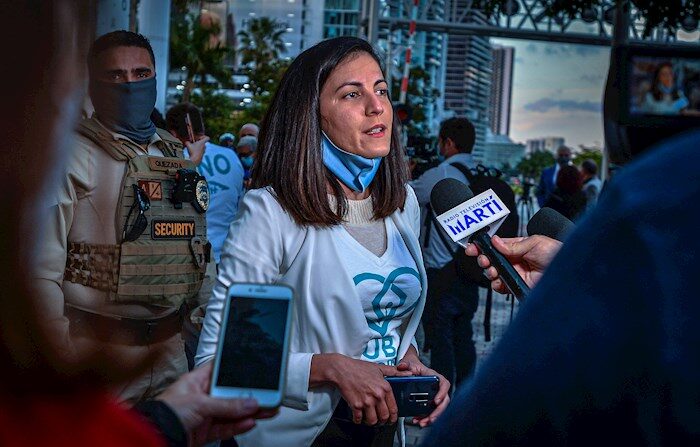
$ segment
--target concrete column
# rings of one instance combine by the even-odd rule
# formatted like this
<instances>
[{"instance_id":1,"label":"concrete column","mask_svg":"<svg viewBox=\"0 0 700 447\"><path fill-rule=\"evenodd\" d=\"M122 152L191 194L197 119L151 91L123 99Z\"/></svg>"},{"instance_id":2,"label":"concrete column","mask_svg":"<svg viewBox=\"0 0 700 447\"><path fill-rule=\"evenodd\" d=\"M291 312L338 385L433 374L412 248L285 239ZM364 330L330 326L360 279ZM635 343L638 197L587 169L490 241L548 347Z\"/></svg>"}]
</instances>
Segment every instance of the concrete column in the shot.
<instances>
[{"instance_id":1,"label":"concrete column","mask_svg":"<svg viewBox=\"0 0 700 447\"><path fill-rule=\"evenodd\" d=\"M139 5L138 14L138 28L139 32L149 39L154 52L156 62L157 84L157 95L156 106L165 116L165 102L169 69L169 41L171 0L142 0Z\"/></svg>"}]
</instances>

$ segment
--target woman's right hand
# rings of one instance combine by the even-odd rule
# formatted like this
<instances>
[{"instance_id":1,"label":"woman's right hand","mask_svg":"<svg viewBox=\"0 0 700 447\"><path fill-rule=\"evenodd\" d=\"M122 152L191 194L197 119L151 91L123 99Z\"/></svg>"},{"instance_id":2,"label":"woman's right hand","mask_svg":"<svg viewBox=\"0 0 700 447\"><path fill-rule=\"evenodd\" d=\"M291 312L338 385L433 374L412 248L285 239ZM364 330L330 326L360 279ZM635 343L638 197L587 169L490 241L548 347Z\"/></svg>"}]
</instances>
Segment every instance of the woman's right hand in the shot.
<instances>
[{"instance_id":1,"label":"woman's right hand","mask_svg":"<svg viewBox=\"0 0 700 447\"><path fill-rule=\"evenodd\" d=\"M412 376L411 371L398 371L396 367L378 364L361 360L357 360L340 354L317 354L312 357L310 386L330 383L338 388L353 413L353 421L357 424L364 423L371 426L376 424L395 423L398 418L398 409L390 384L385 380L384 376Z\"/></svg>"}]
</instances>

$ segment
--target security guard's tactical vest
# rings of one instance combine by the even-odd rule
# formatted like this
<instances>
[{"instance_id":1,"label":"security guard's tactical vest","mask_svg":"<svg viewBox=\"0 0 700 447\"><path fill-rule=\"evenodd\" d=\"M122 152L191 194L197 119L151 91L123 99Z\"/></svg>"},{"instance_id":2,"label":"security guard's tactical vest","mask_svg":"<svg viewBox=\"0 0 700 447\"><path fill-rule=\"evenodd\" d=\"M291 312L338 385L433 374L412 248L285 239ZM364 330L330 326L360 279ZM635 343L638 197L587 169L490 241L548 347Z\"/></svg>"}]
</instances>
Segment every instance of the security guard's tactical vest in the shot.
<instances>
[{"instance_id":1,"label":"security guard's tactical vest","mask_svg":"<svg viewBox=\"0 0 700 447\"><path fill-rule=\"evenodd\" d=\"M126 162L126 171L122 182L116 217L117 245L68 243L68 254L64 278L69 281L108 292L110 301L125 303L140 303L166 307L180 307L183 301L196 296L202 284L211 247L206 238L205 212L208 206L208 190L205 179L198 175L192 162L183 158L182 144L165 131L158 128L157 132L164 143L164 157L140 155L135 144L122 139L117 140L92 118L79 124L78 132L92 141L116 160ZM182 202L182 197L190 197L190 202Z\"/></svg>"}]
</instances>

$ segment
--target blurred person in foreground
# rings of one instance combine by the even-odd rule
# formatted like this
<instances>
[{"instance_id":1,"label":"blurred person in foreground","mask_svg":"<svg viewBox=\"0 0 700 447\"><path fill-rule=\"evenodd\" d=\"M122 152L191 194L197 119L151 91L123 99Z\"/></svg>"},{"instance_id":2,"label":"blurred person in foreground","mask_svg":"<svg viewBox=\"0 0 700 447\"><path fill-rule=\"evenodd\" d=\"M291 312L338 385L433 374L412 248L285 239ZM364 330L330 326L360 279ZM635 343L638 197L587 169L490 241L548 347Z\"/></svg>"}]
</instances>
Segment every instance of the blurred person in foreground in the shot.
<instances>
[{"instance_id":1,"label":"blurred person in foreground","mask_svg":"<svg viewBox=\"0 0 700 447\"><path fill-rule=\"evenodd\" d=\"M205 369L182 377L140 414L122 407L107 390L116 383L126 381L150 367L157 352L127 360L115 346L83 345L83 349L67 357L52 341L53 329L47 326L43 307L30 291L30 267L44 252L37 236L45 220L40 204L59 180L67 157L74 148L72 131L80 115L83 75L78 57L87 44L83 30L87 21L77 18L89 10L88 3L64 0L42 3L40 8L35 1L21 0L0 5L0 14L7 22L0 32L4 54L24 69L21 78L10 71L0 72L0 81L14 86L5 96L4 104L15 112L2 119L0 128L14 150L0 165L0 186L13 194L4 195L0 204L3 220L0 242L6 254L0 274L0 358L3 365L3 379L0 385L0 445L13 446L177 446L198 445L248 430L255 424L254 418L270 416L258 411L255 402L214 399L208 396L209 371ZM12 38L32 26L41 27L42 33L26 34L22 47L14 44Z\"/></svg>"},{"instance_id":2,"label":"blurred person in foreground","mask_svg":"<svg viewBox=\"0 0 700 447\"><path fill-rule=\"evenodd\" d=\"M455 397L455 403L433 429L423 445L698 445L700 441L700 388L696 383L700 365L700 303L696 294L700 257L700 240L696 237L700 211L694 204L700 202L700 183L697 179L699 129L663 141L626 167L610 181L596 208L585 216L564 244L542 236L510 239L493 238L494 246L505 255L529 285L534 286L505 335L478 371L472 383ZM504 284L485 256L478 256L496 291L505 292ZM478 249L469 244L467 254L476 257Z\"/></svg>"},{"instance_id":3,"label":"blurred person in foreground","mask_svg":"<svg viewBox=\"0 0 700 447\"><path fill-rule=\"evenodd\" d=\"M438 375L440 384L432 413L416 421L424 427L435 421L449 403L449 382L419 361L414 336L424 306L426 277L419 246L420 211L414 192L407 184L407 171L396 122L378 57L368 42L351 36L323 41L297 56L285 74L264 119L253 174L253 188L246 193L225 242L218 277L207 311L196 360L199 365L212 360L220 332L221 316L227 288L234 282L281 283L294 287L295 297L286 386L279 416L236 438L241 446L317 446L393 446L398 411L392 390L384 376Z\"/></svg>"},{"instance_id":4,"label":"blurred person in foreground","mask_svg":"<svg viewBox=\"0 0 700 447\"><path fill-rule=\"evenodd\" d=\"M212 260L207 266L206 274L199 293L186 302L187 308L183 329L188 366L192 370L205 306L209 299L215 281L222 248L230 225L237 213L239 201L243 194L243 168L236 154L230 149L207 142L202 160L197 168L198 172L206 178L209 190L209 206L206 211L207 231L207 238L211 244ZM180 103L168 110L166 117L168 130L185 145L189 140L186 118L189 115L194 141L206 138L203 118L200 109L190 103ZM186 151L185 156L189 155Z\"/></svg>"}]
</instances>

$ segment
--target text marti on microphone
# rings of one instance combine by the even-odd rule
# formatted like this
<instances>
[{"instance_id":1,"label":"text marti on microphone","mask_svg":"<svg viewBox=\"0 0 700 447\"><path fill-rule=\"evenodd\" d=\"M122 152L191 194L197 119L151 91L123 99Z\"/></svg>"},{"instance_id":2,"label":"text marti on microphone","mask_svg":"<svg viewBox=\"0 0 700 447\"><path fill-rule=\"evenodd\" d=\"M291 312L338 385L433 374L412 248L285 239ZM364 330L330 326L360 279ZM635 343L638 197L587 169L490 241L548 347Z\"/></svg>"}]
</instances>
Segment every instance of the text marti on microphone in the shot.
<instances>
[{"instance_id":1,"label":"text marti on microphone","mask_svg":"<svg viewBox=\"0 0 700 447\"><path fill-rule=\"evenodd\" d=\"M488 226L488 232L492 237L510 212L501 199L490 188L466 201L440 215L436 216L438 221L446 233L451 237L454 242L458 242L473 234L479 230Z\"/></svg>"}]
</instances>

